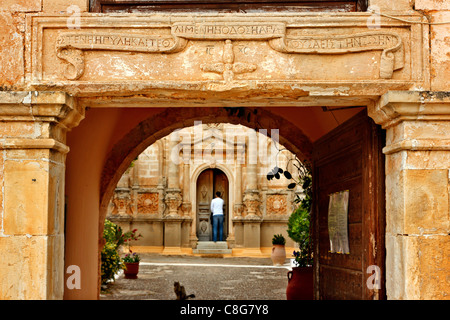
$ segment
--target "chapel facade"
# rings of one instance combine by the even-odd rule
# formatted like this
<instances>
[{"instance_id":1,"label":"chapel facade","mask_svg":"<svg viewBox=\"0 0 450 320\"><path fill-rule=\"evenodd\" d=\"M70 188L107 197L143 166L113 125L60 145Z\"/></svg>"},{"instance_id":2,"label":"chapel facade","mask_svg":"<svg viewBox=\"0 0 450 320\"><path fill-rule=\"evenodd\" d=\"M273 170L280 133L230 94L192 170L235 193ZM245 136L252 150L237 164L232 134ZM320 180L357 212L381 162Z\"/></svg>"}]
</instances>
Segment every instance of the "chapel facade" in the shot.
<instances>
[{"instance_id":1,"label":"chapel facade","mask_svg":"<svg viewBox=\"0 0 450 320\"><path fill-rule=\"evenodd\" d=\"M140 154L120 179L108 208L107 219L118 224L125 230L137 229L143 237L133 243L132 250L136 252L154 252L166 254L209 254L229 256L270 256L272 249L272 239L275 234L282 234L287 241L288 254L295 245L287 233L287 221L291 213L299 204L293 200L303 197L300 186L291 189L286 186L299 180L297 167L301 164L295 156L276 141L276 131L270 139L265 131L257 131L244 126L220 123L200 124L179 130L157 141ZM223 239L227 244L212 245L212 226L210 218L210 204L217 191L225 201ZM269 181L266 175L276 167L285 168L296 180L288 179L282 174L276 179ZM247 232L250 225L253 232ZM251 154L255 149L257 154Z\"/></svg>"}]
</instances>

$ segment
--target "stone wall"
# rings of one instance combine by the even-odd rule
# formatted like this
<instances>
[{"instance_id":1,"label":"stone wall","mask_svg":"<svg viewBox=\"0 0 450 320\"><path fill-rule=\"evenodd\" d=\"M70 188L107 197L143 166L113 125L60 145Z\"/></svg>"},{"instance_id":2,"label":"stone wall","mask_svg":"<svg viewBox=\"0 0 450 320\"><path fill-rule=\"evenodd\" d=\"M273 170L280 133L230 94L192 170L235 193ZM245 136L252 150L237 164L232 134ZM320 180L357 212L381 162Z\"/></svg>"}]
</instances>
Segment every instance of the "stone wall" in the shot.
<instances>
[{"instance_id":1,"label":"stone wall","mask_svg":"<svg viewBox=\"0 0 450 320\"><path fill-rule=\"evenodd\" d=\"M449 2L444 0L371 0L370 5L379 7L381 16L369 12L339 13L202 15L202 21L214 24L218 33L206 35L193 34L191 30L207 30L193 14L137 16L131 15L101 17L88 13L88 0L73 0L75 11L62 0L7 0L0 3L0 118L0 139L2 152L0 159L1 206L0 245L0 298L5 299L53 299L98 298L98 253L102 246L101 227L105 177L112 179L116 176L107 170L123 173L143 140L154 142L151 135L166 135L176 128L193 124L170 113L165 131L156 122L140 126L145 120L161 111L155 108L202 107L209 117L217 117L211 107L221 107L220 117L257 128L255 118L265 127L283 128L286 145L307 158L315 141L345 119L321 111L321 107L365 106L372 118L386 130L386 290L388 299L449 299L449 150L449 27L450 13ZM280 118L248 112L249 119L236 118L223 108L267 108ZM126 48L131 33L136 41L150 33L168 41L153 41L151 48ZM66 283L68 266L78 265L82 273L80 289L69 289ZM249 224L235 234L247 244L260 247L266 244L244 236L254 230L255 224ZM167 200L174 215L183 199L179 190L173 187ZM96 35L101 43L109 35L121 41L108 47L92 47L89 43ZM258 212L252 205L257 195L249 189L242 195L252 216ZM182 221L174 216L169 227L181 228ZM231 27L244 33L228 37ZM176 176L177 168L171 167L166 177ZM169 179L170 186L181 187L182 182ZM376 46L367 46L372 36L378 41ZM259 232L266 240L267 229L261 228ZM75 28L74 22L83 25L81 31ZM121 145L125 136L130 147ZM258 184L257 178L247 184ZM119 154L127 149L126 157Z\"/></svg>"}]
</instances>

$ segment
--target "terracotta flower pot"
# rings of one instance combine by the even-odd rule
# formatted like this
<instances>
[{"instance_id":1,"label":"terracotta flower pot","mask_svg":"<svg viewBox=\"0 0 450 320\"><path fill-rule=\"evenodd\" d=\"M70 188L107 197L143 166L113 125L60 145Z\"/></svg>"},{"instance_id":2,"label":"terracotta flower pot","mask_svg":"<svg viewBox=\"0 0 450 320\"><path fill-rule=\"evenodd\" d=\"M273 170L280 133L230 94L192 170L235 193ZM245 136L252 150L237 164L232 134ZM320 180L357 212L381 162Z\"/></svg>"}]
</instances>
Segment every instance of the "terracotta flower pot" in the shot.
<instances>
[{"instance_id":1,"label":"terracotta flower pot","mask_svg":"<svg viewBox=\"0 0 450 320\"><path fill-rule=\"evenodd\" d=\"M274 265L283 265L285 261L286 258L285 245L278 244L274 244L272 249L271 258Z\"/></svg>"},{"instance_id":2,"label":"terracotta flower pot","mask_svg":"<svg viewBox=\"0 0 450 320\"><path fill-rule=\"evenodd\" d=\"M135 262L133 263L125 263L126 267L125 271L124 269L124 274L126 279L137 279L137 275L139 271L139 262Z\"/></svg>"},{"instance_id":3,"label":"terracotta flower pot","mask_svg":"<svg viewBox=\"0 0 450 320\"><path fill-rule=\"evenodd\" d=\"M288 281L288 285L286 291L287 300L313 300L313 267L293 267L292 270L287 273Z\"/></svg>"}]
</instances>

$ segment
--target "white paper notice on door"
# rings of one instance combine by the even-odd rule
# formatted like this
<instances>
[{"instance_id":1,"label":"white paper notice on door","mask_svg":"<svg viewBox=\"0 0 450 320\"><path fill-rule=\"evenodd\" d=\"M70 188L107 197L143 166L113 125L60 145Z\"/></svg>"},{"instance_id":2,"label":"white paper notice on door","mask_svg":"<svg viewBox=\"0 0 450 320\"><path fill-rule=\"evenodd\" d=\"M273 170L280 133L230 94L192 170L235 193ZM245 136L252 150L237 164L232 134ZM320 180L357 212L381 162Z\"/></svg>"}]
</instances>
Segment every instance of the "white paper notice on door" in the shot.
<instances>
[{"instance_id":1,"label":"white paper notice on door","mask_svg":"<svg viewBox=\"0 0 450 320\"><path fill-rule=\"evenodd\" d=\"M329 195L328 224L328 229L330 241L330 253L349 254L348 229L348 210L349 194L349 190L344 190L346 191L337 192Z\"/></svg>"}]
</instances>

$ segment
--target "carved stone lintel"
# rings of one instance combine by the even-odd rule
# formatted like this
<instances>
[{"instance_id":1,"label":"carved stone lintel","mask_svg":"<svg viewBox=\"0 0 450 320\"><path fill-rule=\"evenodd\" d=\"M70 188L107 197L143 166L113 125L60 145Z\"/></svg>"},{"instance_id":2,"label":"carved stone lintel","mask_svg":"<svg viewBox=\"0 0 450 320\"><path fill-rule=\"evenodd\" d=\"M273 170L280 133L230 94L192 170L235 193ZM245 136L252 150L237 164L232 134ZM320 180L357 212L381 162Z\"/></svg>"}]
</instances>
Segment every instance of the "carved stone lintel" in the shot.
<instances>
[{"instance_id":1,"label":"carved stone lintel","mask_svg":"<svg viewBox=\"0 0 450 320\"><path fill-rule=\"evenodd\" d=\"M169 54L184 51L189 40L212 40L225 41L222 58L222 62L201 64L201 69L205 72L212 72L222 74L226 83L232 82L235 74L249 73L256 70L256 64L235 62L235 58L232 41L262 40L267 41L272 49L282 53L291 54L344 54L371 51L381 51L380 70L380 79L391 79L394 71L404 68L404 47L400 35L394 32L382 31L370 31L361 33L326 35L321 34L307 35L294 35L287 33L288 26L282 22L265 22L235 21L233 22L197 23L183 22L176 22L170 26L155 28L151 34L136 33L126 34L122 32L78 31L60 32L56 40L56 53L58 57L68 63L64 71L64 76L70 80L77 80L83 75L85 62L84 50L121 51L143 53L165 53Z\"/></svg>"}]
</instances>

